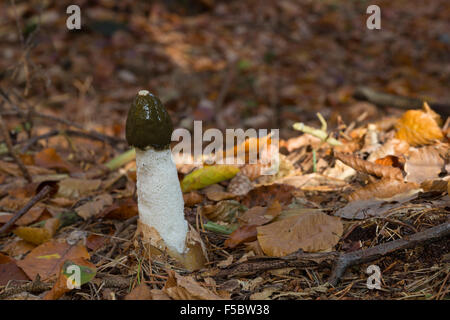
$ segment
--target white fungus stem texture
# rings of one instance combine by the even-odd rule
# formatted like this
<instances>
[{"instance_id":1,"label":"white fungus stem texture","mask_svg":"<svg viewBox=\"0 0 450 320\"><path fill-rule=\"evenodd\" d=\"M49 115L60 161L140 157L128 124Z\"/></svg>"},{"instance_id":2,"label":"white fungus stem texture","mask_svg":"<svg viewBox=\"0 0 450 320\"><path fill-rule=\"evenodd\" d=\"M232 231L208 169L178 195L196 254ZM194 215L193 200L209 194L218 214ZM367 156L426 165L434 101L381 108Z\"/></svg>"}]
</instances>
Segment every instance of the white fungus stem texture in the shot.
<instances>
[{"instance_id":1,"label":"white fungus stem texture","mask_svg":"<svg viewBox=\"0 0 450 320\"><path fill-rule=\"evenodd\" d=\"M188 226L187 222L184 218L184 202L178 178L176 167L172 159L170 149L160 150L149 149L144 151L136 147L137 187L139 217L141 222L156 229L161 237L169 248L174 249L180 253L184 252L186 245L186 237L188 230Z\"/></svg>"}]
</instances>

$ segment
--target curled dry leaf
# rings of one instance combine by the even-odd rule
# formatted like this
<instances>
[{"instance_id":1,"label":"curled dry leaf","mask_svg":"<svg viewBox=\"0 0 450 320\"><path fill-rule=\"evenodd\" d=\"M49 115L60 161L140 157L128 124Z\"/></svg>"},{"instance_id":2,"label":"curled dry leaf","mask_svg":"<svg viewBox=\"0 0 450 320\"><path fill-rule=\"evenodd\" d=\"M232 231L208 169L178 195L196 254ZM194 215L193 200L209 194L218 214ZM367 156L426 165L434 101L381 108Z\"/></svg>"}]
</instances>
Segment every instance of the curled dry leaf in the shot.
<instances>
[{"instance_id":1,"label":"curled dry leaf","mask_svg":"<svg viewBox=\"0 0 450 320\"><path fill-rule=\"evenodd\" d=\"M178 274L173 271L169 271L169 276L163 289L164 292L171 298L175 300L224 300L224 298L218 295L209 289L202 286L191 276L182 276Z\"/></svg>"},{"instance_id":2,"label":"curled dry leaf","mask_svg":"<svg viewBox=\"0 0 450 320\"><path fill-rule=\"evenodd\" d=\"M183 198L186 206L188 207L192 207L197 204L201 203L203 200L203 196L197 192L193 191L186 193L183 194Z\"/></svg>"},{"instance_id":3,"label":"curled dry leaf","mask_svg":"<svg viewBox=\"0 0 450 320\"><path fill-rule=\"evenodd\" d=\"M246 195L249 191L253 189L253 185L249 178L242 172L239 172L230 182L227 188L228 192L235 195L241 196Z\"/></svg>"},{"instance_id":4,"label":"curled dry leaf","mask_svg":"<svg viewBox=\"0 0 450 320\"><path fill-rule=\"evenodd\" d=\"M62 197L74 199L78 199L81 197L88 195L97 190L100 186L102 182L101 180L97 179L90 180L73 178L68 178L63 180L58 183L59 188L56 197Z\"/></svg>"},{"instance_id":5,"label":"curled dry leaf","mask_svg":"<svg viewBox=\"0 0 450 320\"><path fill-rule=\"evenodd\" d=\"M373 162L378 159L383 158L390 155L397 156L401 156L407 154L409 150L409 145L406 141L397 139L394 138L389 140L385 143L376 149L375 151L371 153L367 159L367 161L372 162Z\"/></svg>"},{"instance_id":6,"label":"curled dry leaf","mask_svg":"<svg viewBox=\"0 0 450 320\"><path fill-rule=\"evenodd\" d=\"M417 183L407 183L397 180L382 180L357 190L348 196L350 202L344 207L335 212L335 216L337 216L348 219L364 219L375 216L382 216L391 209L401 206L405 202L410 200L416 196L418 192L422 191Z\"/></svg>"},{"instance_id":7,"label":"curled dry leaf","mask_svg":"<svg viewBox=\"0 0 450 320\"><path fill-rule=\"evenodd\" d=\"M218 201L235 198L237 196L229 192L226 192L223 187L217 184L215 184L205 188L203 191L205 192L206 196L209 200L216 201Z\"/></svg>"},{"instance_id":8,"label":"curled dry leaf","mask_svg":"<svg viewBox=\"0 0 450 320\"><path fill-rule=\"evenodd\" d=\"M141 283L141 284L135 287L130 293L125 296L124 300L152 300L152 293L150 289L145 283Z\"/></svg>"},{"instance_id":9,"label":"curled dry leaf","mask_svg":"<svg viewBox=\"0 0 450 320\"><path fill-rule=\"evenodd\" d=\"M414 146L430 144L438 140L443 140L443 134L441 128L439 127L440 117L430 108L426 102L423 105L424 110L409 110L404 113L401 119L397 122L396 127L397 131L396 136L397 138L408 142L410 145Z\"/></svg>"},{"instance_id":10,"label":"curled dry leaf","mask_svg":"<svg viewBox=\"0 0 450 320\"><path fill-rule=\"evenodd\" d=\"M396 156L390 155L375 160L375 163L378 164L386 166L394 167L402 169L403 167L404 159L402 159Z\"/></svg>"},{"instance_id":11,"label":"curled dry leaf","mask_svg":"<svg viewBox=\"0 0 450 320\"><path fill-rule=\"evenodd\" d=\"M403 196L408 195L419 193L420 189L418 184L409 182L405 182L393 179L383 179L381 180L370 184L366 186L355 191L348 196L349 201L365 200L374 199L381 199L385 201L393 201L397 198L405 197Z\"/></svg>"},{"instance_id":12,"label":"curled dry leaf","mask_svg":"<svg viewBox=\"0 0 450 320\"><path fill-rule=\"evenodd\" d=\"M61 157L54 148L46 148L41 151L35 155L35 165L49 169L61 170L66 172L70 172L79 171L77 168L64 160Z\"/></svg>"},{"instance_id":13,"label":"curled dry leaf","mask_svg":"<svg viewBox=\"0 0 450 320\"><path fill-rule=\"evenodd\" d=\"M105 207L112 205L113 201L113 199L111 195L107 193L96 196L92 201L87 202L80 206L75 209L76 213L85 220L86 220L94 216L98 215L103 211Z\"/></svg>"},{"instance_id":14,"label":"curled dry leaf","mask_svg":"<svg viewBox=\"0 0 450 320\"><path fill-rule=\"evenodd\" d=\"M426 192L443 192L447 191L449 185L447 181L442 179L437 179L435 180L429 180L423 181L420 185L421 188Z\"/></svg>"},{"instance_id":15,"label":"curled dry leaf","mask_svg":"<svg viewBox=\"0 0 450 320\"><path fill-rule=\"evenodd\" d=\"M343 233L343 225L339 218L334 217L321 213L306 213L294 216L263 226L257 227L257 239L262 249L266 255L279 257L290 254L300 249L306 252L314 252L330 250L336 245Z\"/></svg>"},{"instance_id":16,"label":"curled dry leaf","mask_svg":"<svg viewBox=\"0 0 450 320\"><path fill-rule=\"evenodd\" d=\"M266 207L257 206L250 209L245 212L242 216L238 218L241 224L252 225L256 225L258 226L263 225L271 221L277 217L281 212L282 208L279 202L275 199L270 206Z\"/></svg>"},{"instance_id":17,"label":"curled dry leaf","mask_svg":"<svg viewBox=\"0 0 450 320\"><path fill-rule=\"evenodd\" d=\"M234 222L241 212L247 209L237 201L231 200L225 200L218 203L214 205L207 205L200 208L200 213L210 220L215 221Z\"/></svg>"},{"instance_id":18,"label":"curled dry leaf","mask_svg":"<svg viewBox=\"0 0 450 320\"><path fill-rule=\"evenodd\" d=\"M225 241L224 246L230 248L234 248L240 244L245 242L249 242L254 241L257 239L257 225L245 225L240 227L232 233L230 234L229 238Z\"/></svg>"},{"instance_id":19,"label":"curled dry leaf","mask_svg":"<svg viewBox=\"0 0 450 320\"><path fill-rule=\"evenodd\" d=\"M358 171L376 176L382 178L392 179L403 180L402 171L398 168L390 167L374 163L364 160L352 155L348 155L340 153L335 153L335 156L345 164L353 168Z\"/></svg>"},{"instance_id":20,"label":"curled dry leaf","mask_svg":"<svg viewBox=\"0 0 450 320\"><path fill-rule=\"evenodd\" d=\"M17 228L13 231L16 235L26 241L34 244L39 245L51 239L56 232L60 224L60 220L57 218L51 218L46 220L43 227L26 227L22 226Z\"/></svg>"},{"instance_id":21,"label":"curled dry leaf","mask_svg":"<svg viewBox=\"0 0 450 320\"><path fill-rule=\"evenodd\" d=\"M136 201L132 198L126 198L115 202L113 205L105 209L99 216L110 219L121 220L126 220L134 216L138 215L138 209Z\"/></svg>"},{"instance_id":22,"label":"curled dry leaf","mask_svg":"<svg viewBox=\"0 0 450 320\"><path fill-rule=\"evenodd\" d=\"M404 169L407 174L405 180L413 182L421 183L426 180L436 179L444 168L445 162L441 156L439 151L435 148L431 146L411 150L409 156L406 161Z\"/></svg>"}]
</instances>

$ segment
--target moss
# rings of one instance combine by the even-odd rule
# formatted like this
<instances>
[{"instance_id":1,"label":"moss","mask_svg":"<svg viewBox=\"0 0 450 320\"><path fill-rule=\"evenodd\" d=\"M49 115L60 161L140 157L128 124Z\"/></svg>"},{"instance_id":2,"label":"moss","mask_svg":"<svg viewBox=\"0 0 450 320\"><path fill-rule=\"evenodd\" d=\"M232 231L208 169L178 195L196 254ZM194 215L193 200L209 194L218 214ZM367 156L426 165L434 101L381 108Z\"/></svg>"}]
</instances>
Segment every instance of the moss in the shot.
<instances>
[{"instance_id":1,"label":"moss","mask_svg":"<svg viewBox=\"0 0 450 320\"><path fill-rule=\"evenodd\" d=\"M169 147L173 130L173 125L170 116L161 102L158 98L147 91L143 90L138 93L133 102L129 110L126 125L126 139L130 145L143 150L149 147L152 147L158 150L165 149Z\"/></svg>"}]
</instances>

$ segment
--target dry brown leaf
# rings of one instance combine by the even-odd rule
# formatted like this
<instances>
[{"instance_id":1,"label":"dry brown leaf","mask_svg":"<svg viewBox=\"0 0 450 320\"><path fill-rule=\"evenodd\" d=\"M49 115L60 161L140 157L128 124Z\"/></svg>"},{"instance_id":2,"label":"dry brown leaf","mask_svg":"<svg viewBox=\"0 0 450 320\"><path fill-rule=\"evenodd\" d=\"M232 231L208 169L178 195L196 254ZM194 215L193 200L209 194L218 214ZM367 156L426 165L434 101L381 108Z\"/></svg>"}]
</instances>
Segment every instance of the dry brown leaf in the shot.
<instances>
[{"instance_id":1,"label":"dry brown leaf","mask_svg":"<svg viewBox=\"0 0 450 320\"><path fill-rule=\"evenodd\" d=\"M195 191L190 191L192 192L185 193L183 194L183 198L186 206L191 207L202 202L203 200L203 196L197 192Z\"/></svg>"},{"instance_id":2,"label":"dry brown leaf","mask_svg":"<svg viewBox=\"0 0 450 320\"><path fill-rule=\"evenodd\" d=\"M385 201L393 201L398 198L401 198L405 196L409 196L418 193L420 189L418 184L409 182L405 182L393 179L382 179L382 180L369 184L366 186L355 191L348 196L349 201L365 200L376 199L381 199Z\"/></svg>"},{"instance_id":3,"label":"dry brown leaf","mask_svg":"<svg viewBox=\"0 0 450 320\"><path fill-rule=\"evenodd\" d=\"M132 198L125 198L127 199L122 199L116 202L111 206L107 208L100 215L101 217L110 219L119 220L126 220L134 216L138 215L138 209L136 201Z\"/></svg>"},{"instance_id":4,"label":"dry brown leaf","mask_svg":"<svg viewBox=\"0 0 450 320\"><path fill-rule=\"evenodd\" d=\"M209 200L216 201L218 201L230 199L231 199L237 196L233 194L225 191L223 187L217 184L215 184L204 188L203 192L204 191L206 195L206 196Z\"/></svg>"},{"instance_id":5,"label":"dry brown leaf","mask_svg":"<svg viewBox=\"0 0 450 320\"><path fill-rule=\"evenodd\" d=\"M4 286L8 284L10 280L29 280L29 279L26 275L17 265L15 260L7 256L0 253L0 286Z\"/></svg>"},{"instance_id":6,"label":"dry brown leaf","mask_svg":"<svg viewBox=\"0 0 450 320\"><path fill-rule=\"evenodd\" d=\"M169 277L163 289L164 292L174 300L224 300L222 297L214 293L210 290L202 286L191 276L182 276L178 274L173 271L169 271Z\"/></svg>"},{"instance_id":7,"label":"dry brown leaf","mask_svg":"<svg viewBox=\"0 0 450 320\"><path fill-rule=\"evenodd\" d=\"M443 192L447 191L448 186L448 182L445 180L441 179L437 179L435 180L427 180L421 183L420 186L425 192Z\"/></svg>"},{"instance_id":8,"label":"dry brown leaf","mask_svg":"<svg viewBox=\"0 0 450 320\"><path fill-rule=\"evenodd\" d=\"M359 158L356 156L339 153L335 153L335 156L345 164L353 168L358 171L376 176L381 178L383 177L388 179L392 179L403 180L402 171L398 168L390 167L373 163Z\"/></svg>"},{"instance_id":9,"label":"dry brown leaf","mask_svg":"<svg viewBox=\"0 0 450 320\"><path fill-rule=\"evenodd\" d=\"M382 158L375 160L375 163L378 164L386 166L394 167L402 169L403 167L402 159L399 158L399 157L391 155L389 155Z\"/></svg>"},{"instance_id":10,"label":"dry brown leaf","mask_svg":"<svg viewBox=\"0 0 450 320\"><path fill-rule=\"evenodd\" d=\"M426 180L430 180L438 178L439 174L444 168L445 163L444 159L440 156L440 152L435 148L430 146L411 150L409 156L406 161L404 169L407 174L405 178L407 182L408 181L414 182L421 183Z\"/></svg>"},{"instance_id":11,"label":"dry brown leaf","mask_svg":"<svg viewBox=\"0 0 450 320\"><path fill-rule=\"evenodd\" d=\"M230 182L226 190L232 194L240 196L246 195L249 191L253 189L253 185L249 178L241 171L245 169L245 166Z\"/></svg>"},{"instance_id":12,"label":"dry brown leaf","mask_svg":"<svg viewBox=\"0 0 450 320\"><path fill-rule=\"evenodd\" d=\"M270 206L266 207L257 206L250 209L245 212L242 216L238 218L241 224L254 225L260 226L269 222L276 218L281 212L282 208L279 202L275 199Z\"/></svg>"},{"instance_id":13,"label":"dry brown leaf","mask_svg":"<svg viewBox=\"0 0 450 320\"><path fill-rule=\"evenodd\" d=\"M343 225L339 218L334 217L321 213L306 213L294 216L263 226L257 227L257 239L262 249L266 255L281 257L292 253L300 249L306 252L314 252L330 250L336 245L342 235L343 229Z\"/></svg>"},{"instance_id":14,"label":"dry brown leaf","mask_svg":"<svg viewBox=\"0 0 450 320\"><path fill-rule=\"evenodd\" d=\"M238 202L233 200L225 200L213 205L206 205L200 208L200 213L209 219L209 220L216 221L232 222L236 220L237 216L239 216L240 212L244 210L244 206Z\"/></svg>"},{"instance_id":15,"label":"dry brown leaf","mask_svg":"<svg viewBox=\"0 0 450 320\"><path fill-rule=\"evenodd\" d=\"M101 186L102 181L98 179L89 180L87 179L68 178L63 180L58 183L59 188L56 197L58 196L67 198L78 199L91 193L97 190Z\"/></svg>"},{"instance_id":16,"label":"dry brown leaf","mask_svg":"<svg viewBox=\"0 0 450 320\"><path fill-rule=\"evenodd\" d=\"M18 176L22 176L22 172L18 166L18 165L13 163L2 161L0 159L0 172L4 172L10 175L18 177ZM55 174L55 170L50 170L42 167L34 166L26 166L27 169L32 176L37 175L50 175Z\"/></svg>"},{"instance_id":17,"label":"dry brown leaf","mask_svg":"<svg viewBox=\"0 0 450 320\"><path fill-rule=\"evenodd\" d=\"M15 225L21 226L25 226L30 224L37 220L46 210L46 208L37 206L32 208L27 212L19 219L16 221ZM9 213L4 213L0 212L0 224L7 223L14 215L15 214Z\"/></svg>"},{"instance_id":18,"label":"dry brown leaf","mask_svg":"<svg viewBox=\"0 0 450 320\"><path fill-rule=\"evenodd\" d=\"M438 140L443 140L443 134L441 128L439 127L440 117L430 108L425 101L423 108L425 110L409 110L404 113L401 119L397 122L396 127L397 131L396 136L397 138L408 142L410 145L414 146L430 144Z\"/></svg>"},{"instance_id":19,"label":"dry brown leaf","mask_svg":"<svg viewBox=\"0 0 450 320\"><path fill-rule=\"evenodd\" d=\"M42 282L53 277L60 271L61 267L66 260L73 260L77 258L83 258L87 260L90 258L86 248L83 244L79 243L77 245L71 246L64 241L53 240L44 243L41 245L33 249L24 259L17 262L18 266L25 272L30 279L35 279L38 273L40 275Z\"/></svg>"},{"instance_id":20,"label":"dry brown leaf","mask_svg":"<svg viewBox=\"0 0 450 320\"><path fill-rule=\"evenodd\" d=\"M75 209L76 213L85 220L86 220L103 212L104 208L109 206L113 204L113 199L111 195L106 193L97 196L91 201L88 202L80 206Z\"/></svg>"},{"instance_id":21,"label":"dry brown leaf","mask_svg":"<svg viewBox=\"0 0 450 320\"><path fill-rule=\"evenodd\" d=\"M373 152L371 153L367 159L367 161L372 162L373 162L377 159L383 158L390 155L397 156L403 156L407 154L409 150L409 145L406 141L397 139L394 138L389 140L385 143L379 147Z\"/></svg>"},{"instance_id":22,"label":"dry brown leaf","mask_svg":"<svg viewBox=\"0 0 450 320\"><path fill-rule=\"evenodd\" d=\"M35 162L37 166L43 167L48 169L52 169L61 170L67 172L75 172L80 170L61 158L54 148L46 148L41 151L35 155Z\"/></svg>"},{"instance_id":23,"label":"dry brown leaf","mask_svg":"<svg viewBox=\"0 0 450 320\"><path fill-rule=\"evenodd\" d=\"M250 242L256 240L257 236L257 225L244 225L235 230L224 243L225 247L230 248L234 248L240 244L246 242Z\"/></svg>"},{"instance_id":24,"label":"dry brown leaf","mask_svg":"<svg viewBox=\"0 0 450 320\"><path fill-rule=\"evenodd\" d=\"M150 289L145 283L141 283L141 284L135 287L130 293L125 296L124 300L152 300L152 293Z\"/></svg>"}]
</instances>

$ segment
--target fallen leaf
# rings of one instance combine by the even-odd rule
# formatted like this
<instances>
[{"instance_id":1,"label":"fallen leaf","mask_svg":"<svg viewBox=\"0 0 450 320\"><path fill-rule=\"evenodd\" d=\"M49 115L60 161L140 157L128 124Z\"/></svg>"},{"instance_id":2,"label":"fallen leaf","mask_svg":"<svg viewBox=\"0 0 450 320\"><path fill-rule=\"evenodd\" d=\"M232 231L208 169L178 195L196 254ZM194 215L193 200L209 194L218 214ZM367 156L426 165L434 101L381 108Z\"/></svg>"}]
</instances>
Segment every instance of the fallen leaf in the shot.
<instances>
[{"instance_id":1,"label":"fallen leaf","mask_svg":"<svg viewBox=\"0 0 450 320\"><path fill-rule=\"evenodd\" d=\"M188 207L192 207L202 202L203 200L203 196L197 192L193 191L187 193L183 193L183 198L186 206Z\"/></svg>"},{"instance_id":2,"label":"fallen leaf","mask_svg":"<svg viewBox=\"0 0 450 320\"><path fill-rule=\"evenodd\" d=\"M194 190L201 189L210 185L226 180L233 178L239 171L238 167L231 165L214 165L212 166L206 166L202 168L196 170L185 176L181 183L181 187L183 192L188 192Z\"/></svg>"},{"instance_id":3,"label":"fallen leaf","mask_svg":"<svg viewBox=\"0 0 450 320\"><path fill-rule=\"evenodd\" d=\"M85 220L98 215L103 211L105 207L112 205L113 201L113 199L111 195L107 193L96 196L95 198L88 202L76 208L75 209L76 213Z\"/></svg>"},{"instance_id":4,"label":"fallen leaf","mask_svg":"<svg viewBox=\"0 0 450 320\"><path fill-rule=\"evenodd\" d=\"M13 232L22 239L26 241L34 244L39 245L51 239L56 232L60 224L60 220L57 218L51 218L47 219L43 227L17 227Z\"/></svg>"},{"instance_id":5,"label":"fallen leaf","mask_svg":"<svg viewBox=\"0 0 450 320\"><path fill-rule=\"evenodd\" d=\"M227 191L234 195L238 195L241 196L245 195L254 188L253 184L247 176L241 172L239 172L230 182L227 187Z\"/></svg>"},{"instance_id":6,"label":"fallen leaf","mask_svg":"<svg viewBox=\"0 0 450 320\"><path fill-rule=\"evenodd\" d=\"M71 246L64 241L53 240L46 242L35 248L22 260L18 261L17 264L27 275L30 279L34 279L39 274L42 281L48 280L57 274L66 260L73 260L77 258L89 259L89 254L86 248L83 244L79 243L77 245Z\"/></svg>"},{"instance_id":7,"label":"fallen leaf","mask_svg":"<svg viewBox=\"0 0 450 320\"><path fill-rule=\"evenodd\" d=\"M100 215L100 217L117 220L126 220L137 215L138 215L138 207L136 201L132 198L125 198L127 199L122 199L116 202L111 206L104 210Z\"/></svg>"},{"instance_id":8,"label":"fallen leaf","mask_svg":"<svg viewBox=\"0 0 450 320\"><path fill-rule=\"evenodd\" d=\"M306 252L314 252L330 250L336 245L342 235L343 229L343 225L339 218L333 217L323 213L306 213L294 216L263 226L257 227L257 239L262 249L266 255L281 257L292 253L301 249Z\"/></svg>"},{"instance_id":9,"label":"fallen leaf","mask_svg":"<svg viewBox=\"0 0 450 320\"><path fill-rule=\"evenodd\" d=\"M66 260L61 267L58 278L51 290L44 296L43 300L54 300L58 299L65 293L75 288L80 288L83 284L87 283L92 280L95 276L96 272L96 267L91 262L87 261L82 258L76 258L72 260Z\"/></svg>"},{"instance_id":10,"label":"fallen leaf","mask_svg":"<svg viewBox=\"0 0 450 320\"><path fill-rule=\"evenodd\" d=\"M233 200L225 200L221 201L214 205L206 205L200 208L200 213L206 217L210 220L215 221L221 221L230 223L235 222L241 211L244 211L246 208L238 202Z\"/></svg>"},{"instance_id":11,"label":"fallen leaf","mask_svg":"<svg viewBox=\"0 0 450 320\"><path fill-rule=\"evenodd\" d=\"M359 158L357 156L340 153L335 153L335 156L345 164L349 166L358 171L369 174L379 177L382 177L390 179L394 179L403 180L402 171L398 168L390 167L378 164L373 163Z\"/></svg>"},{"instance_id":12,"label":"fallen leaf","mask_svg":"<svg viewBox=\"0 0 450 320\"><path fill-rule=\"evenodd\" d=\"M223 187L218 184L213 184L203 189L203 191L208 199L214 201L218 201L230 199L231 199L237 196L233 194L225 191L224 187Z\"/></svg>"},{"instance_id":13,"label":"fallen leaf","mask_svg":"<svg viewBox=\"0 0 450 320\"><path fill-rule=\"evenodd\" d=\"M41 151L35 155L35 162L37 166L43 167L48 169L52 169L61 170L66 172L70 172L79 171L77 168L64 160L61 157L54 148L46 148Z\"/></svg>"},{"instance_id":14,"label":"fallen leaf","mask_svg":"<svg viewBox=\"0 0 450 320\"><path fill-rule=\"evenodd\" d=\"M282 208L279 202L275 199L269 207L262 207L258 206L248 209L243 215L239 217L240 224L256 225L258 226L263 225L271 221L277 217L281 212Z\"/></svg>"},{"instance_id":15,"label":"fallen leaf","mask_svg":"<svg viewBox=\"0 0 450 320\"><path fill-rule=\"evenodd\" d=\"M8 284L9 281L14 280L29 280L29 279L25 273L16 265L16 261L13 259L7 256L0 253L0 286L4 286Z\"/></svg>"},{"instance_id":16,"label":"fallen leaf","mask_svg":"<svg viewBox=\"0 0 450 320\"><path fill-rule=\"evenodd\" d=\"M374 199L381 199L385 201L394 201L416 194L421 190L418 184L409 182L405 182L393 179L382 179L382 180L369 184L366 186L355 191L348 196L349 201L365 200Z\"/></svg>"},{"instance_id":17,"label":"fallen leaf","mask_svg":"<svg viewBox=\"0 0 450 320\"><path fill-rule=\"evenodd\" d=\"M445 161L440 155L439 151L430 146L411 150L405 164L404 169L407 174L405 178L407 182L408 181L412 182L421 183L426 180L432 180L438 178L440 173L444 169Z\"/></svg>"},{"instance_id":18,"label":"fallen leaf","mask_svg":"<svg viewBox=\"0 0 450 320\"><path fill-rule=\"evenodd\" d=\"M141 283L141 284L135 287L130 293L125 296L124 300L152 300L152 293L150 289L145 283Z\"/></svg>"},{"instance_id":19,"label":"fallen leaf","mask_svg":"<svg viewBox=\"0 0 450 320\"><path fill-rule=\"evenodd\" d=\"M59 188L56 197L60 196L61 197L69 198L74 199L78 199L82 197L90 194L98 189L103 181L96 179L91 180L83 179L72 178L68 178L63 180L58 183Z\"/></svg>"},{"instance_id":20,"label":"fallen leaf","mask_svg":"<svg viewBox=\"0 0 450 320\"><path fill-rule=\"evenodd\" d=\"M425 101L423 108L425 110L409 110L404 113L401 119L397 122L396 127L397 131L396 138L406 141L411 145L414 146L430 144L438 140L443 140L443 134L439 125L440 117L430 108Z\"/></svg>"},{"instance_id":21,"label":"fallen leaf","mask_svg":"<svg viewBox=\"0 0 450 320\"><path fill-rule=\"evenodd\" d=\"M240 227L232 233L231 233L229 237L224 243L225 247L230 248L234 248L240 244L246 242L250 242L256 240L257 236L257 225L245 225Z\"/></svg>"},{"instance_id":22,"label":"fallen leaf","mask_svg":"<svg viewBox=\"0 0 450 320\"><path fill-rule=\"evenodd\" d=\"M25 226L36 221L47 209L43 207L42 207L37 206L32 208L27 212L20 218L15 222L15 225L21 226ZM15 214L0 212L0 224L7 223L14 215Z\"/></svg>"},{"instance_id":23,"label":"fallen leaf","mask_svg":"<svg viewBox=\"0 0 450 320\"><path fill-rule=\"evenodd\" d=\"M163 289L164 292L174 300L224 300L222 297L214 293L210 290L202 286L191 276L182 276L178 274L173 271L169 271L169 277Z\"/></svg>"}]
</instances>

